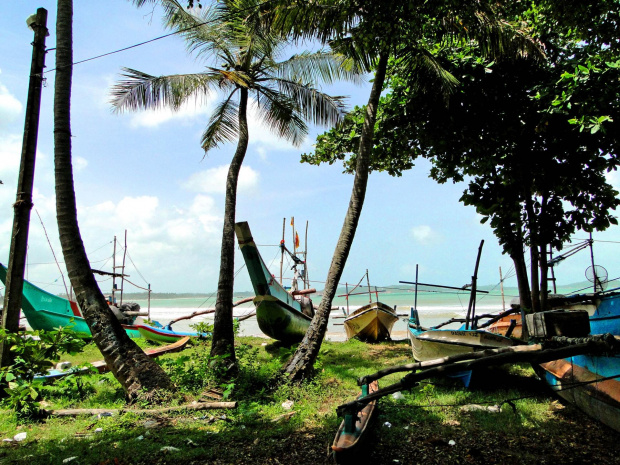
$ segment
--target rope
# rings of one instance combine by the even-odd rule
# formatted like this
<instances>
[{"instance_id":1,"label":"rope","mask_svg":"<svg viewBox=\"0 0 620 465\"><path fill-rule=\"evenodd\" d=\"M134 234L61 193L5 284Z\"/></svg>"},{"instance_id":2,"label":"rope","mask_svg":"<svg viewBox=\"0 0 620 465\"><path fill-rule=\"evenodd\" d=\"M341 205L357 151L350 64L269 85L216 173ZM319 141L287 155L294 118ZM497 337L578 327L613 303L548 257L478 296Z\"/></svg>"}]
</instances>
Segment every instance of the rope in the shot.
<instances>
[{"instance_id":1,"label":"rope","mask_svg":"<svg viewBox=\"0 0 620 465\"><path fill-rule=\"evenodd\" d=\"M39 219L49 246L61 276L67 297L69 294L64 275L61 269L53 248L50 241L49 237L40 215L35 207L35 211Z\"/></svg>"}]
</instances>

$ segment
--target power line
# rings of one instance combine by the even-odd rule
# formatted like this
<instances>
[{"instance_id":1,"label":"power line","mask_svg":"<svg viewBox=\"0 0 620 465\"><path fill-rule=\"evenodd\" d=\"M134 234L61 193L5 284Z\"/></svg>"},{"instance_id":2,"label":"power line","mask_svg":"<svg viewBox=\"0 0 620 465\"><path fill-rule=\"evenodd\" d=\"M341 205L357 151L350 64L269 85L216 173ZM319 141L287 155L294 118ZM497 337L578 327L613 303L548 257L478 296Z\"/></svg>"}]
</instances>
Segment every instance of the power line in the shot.
<instances>
[{"instance_id":1,"label":"power line","mask_svg":"<svg viewBox=\"0 0 620 465\"><path fill-rule=\"evenodd\" d=\"M241 13L253 10L257 10L261 7L265 6L274 1L275 0L271 0L255 7L250 7L240 10L237 12L232 12L220 18L207 21L173 32L145 41L138 43L116 50L82 60L73 63L64 67L73 66L98 59L145 45L168 37L186 32L223 19L225 20ZM43 74L46 74L61 68L57 67L44 72ZM53 50L55 49L48 49L45 51Z\"/></svg>"}]
</instances>

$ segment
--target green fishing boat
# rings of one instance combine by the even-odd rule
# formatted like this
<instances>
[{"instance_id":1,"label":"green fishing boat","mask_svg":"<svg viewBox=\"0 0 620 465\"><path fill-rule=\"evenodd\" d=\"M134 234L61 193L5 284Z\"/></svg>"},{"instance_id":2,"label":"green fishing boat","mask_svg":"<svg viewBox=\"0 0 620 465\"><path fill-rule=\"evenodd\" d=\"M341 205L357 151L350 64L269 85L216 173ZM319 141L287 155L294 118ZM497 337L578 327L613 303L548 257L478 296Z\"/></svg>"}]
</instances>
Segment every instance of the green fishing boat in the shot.
<instances>
[{"instance_id":1,"label":"green fishing boat","mask_svg":"<svg viewBox=\"0 0 620 465\"><path fill-rule=\"evenodd\" d=\"M298 342L302 340L309 326L314 313L311 302L306 294L316 291L312 288L299 291L288 292L269 271L262 258L253 239L247 222L240 222L235 224L235 230L240 248L246 264L256 297L252 300L255 306L258 325L262 332L271 338L288 343Z\"/></svg>"},{"instance_id":2,"label":"green fishing boat","mask_svg":"<svg viewBox=\"0 0 620 465\"><path fill-rule=\"evenodd\" d=\"M80 337L87 338L93 337L77 303L52 294L24 280L21 308L32 330L40 330L51 331L60 327L73 329ZM139 331L130 325L123 325L130 337L140 337ZM7 268L0 263L0 280L6 284Z\"/></svg>"}]
</instances>

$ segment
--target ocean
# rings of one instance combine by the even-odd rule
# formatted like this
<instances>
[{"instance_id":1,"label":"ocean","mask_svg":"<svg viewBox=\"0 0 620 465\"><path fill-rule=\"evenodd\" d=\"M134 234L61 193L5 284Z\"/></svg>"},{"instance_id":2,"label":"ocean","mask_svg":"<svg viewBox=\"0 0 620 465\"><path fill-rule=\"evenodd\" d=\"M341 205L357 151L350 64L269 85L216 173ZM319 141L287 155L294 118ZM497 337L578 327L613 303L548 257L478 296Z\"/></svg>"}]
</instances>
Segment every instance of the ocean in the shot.
<instances>
[{"instance_id":1,"label":"ocean","mask_svg":"<svg viewBox=\"0 0 620 465\"><path fill-rule=\"evenodd\" d=\"M417 307L421 322L424 326L431 327L453 318L465 318L471 294L467 291L423 289L418 292ZM209 296L166 298L152 298L150 302L150 319L155 320L164 325L175 319L192 313L215 308L215 295ZM393 287L381 289L377 294L372 293L372 299L380 301L396 309L400 317L392 332L392 339L403 339L407 337L406 332L409 313L415 302L415 294L412 287L399 288ZM517 296L516 289L512 288L506 289L503 300L499 288L483 288L488 294L478 293L475 308L476 314L499 313L505 309L509 309L511 300ZM334 299L326 337L331 340L342 340L346 339L342 324L347 305L347 299L341 295ZM254 316L240 323L240 334L248 336L263 336ZM212 322L213 314L198 316L190 320L183 320L173 324L174 329L180 331L191 331L191 325L203 321ZM368 303L370 298L369 294L351 295L348 303L350 312ZM253 311L254 305L250 302L234 308L234 317L240 317ZM148 311L148 300L131 300L139 303L143 312ZM320 296L314 294L312 299L316 309L320 302ZM557 290L561 293L569 293L576 290L575 287ZM453 323L445 328L458 328L461 324ZM240 301L240 297L234 299Z\"/></svg>"}]
</instances>

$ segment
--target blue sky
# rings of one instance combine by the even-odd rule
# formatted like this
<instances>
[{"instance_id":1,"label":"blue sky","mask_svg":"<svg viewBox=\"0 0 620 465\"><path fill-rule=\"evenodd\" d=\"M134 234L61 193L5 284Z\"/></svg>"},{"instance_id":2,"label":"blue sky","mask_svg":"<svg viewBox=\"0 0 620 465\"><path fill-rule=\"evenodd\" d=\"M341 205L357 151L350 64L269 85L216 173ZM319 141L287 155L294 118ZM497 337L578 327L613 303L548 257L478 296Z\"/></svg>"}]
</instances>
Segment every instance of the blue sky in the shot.
<instances>
[{"instance_id":1,"label":"blue sky","mask_svg":"<svg viewBox=\"0 0 620 465\"><path fill-rule=\"evenodd\" d=\"M109 93L123 66L158 75L199 71L204 64L187 54L181 38L172 37L73 67L72 123L74 171L80 228L93 268L111 269L112 237L122 239L128 229L128 251L139 272L127 267L136 285L150 284L155 292L213 292L217 285L226 168L236 146L229 144L204 156L199 141L214 100L202 106L191 104L175 114L165 111L113 114ZM429 163L422 161L398 179L378 172L371 175L362 217L342 280L356 283L368 268L374 285L388 285L415 278L415 265L420 264L420 281L460 286L470 281L480 240L485 240L479 275L480 284L497 284L500 265L506 275L513 264L501 251L489 227L481 224L475 210L457 202L465 185L438 185L428 178ZM290 216L302 232L309 220L308 255L309 273L317 288L322 287L349 201L353 177L342 173L341 166L310 166L299 163L299 154L310 151L319 127L314 129L301 148L289 146L252 119L250 127L250 144L242 172L238 196L237 221L247 220L267 262L278 256L274 245L279 244L283 218L287 218L287 241L290 245ZM47 48L55 48L55 0L3 2L0 17L0 181L0 262L7 262L21 146L33 35L24 22L39 6L49 9ZM74 2L74 58L75 62L164 35L159 9L136 9L126 0L111 0L104 2ZM53 72L49 72L43 92L35 180L34 207L42 219L57 256L62 261L56 226L53 181ZM62 281L35 210L31 217L28 279L53 292L63 292ZM594 237L600 241L595 248L597 263L606 267L612 279L620 275L619 251L620 234L617 226ZM589 262L589 253L582 252L557 268L558 278L563 283L581 282ZM322 90L339 95L349 95L349 107L366 102L370 84L355 87L343 84ZM242 269L235 282L236 291L251 290L247 273ZM55 55L51 50L46 57L47 70L54 68ZM240 252L235 260L237 270L243 265ZM618 189L618 177L611 180Z\"/></svg>"}]
</instances>

